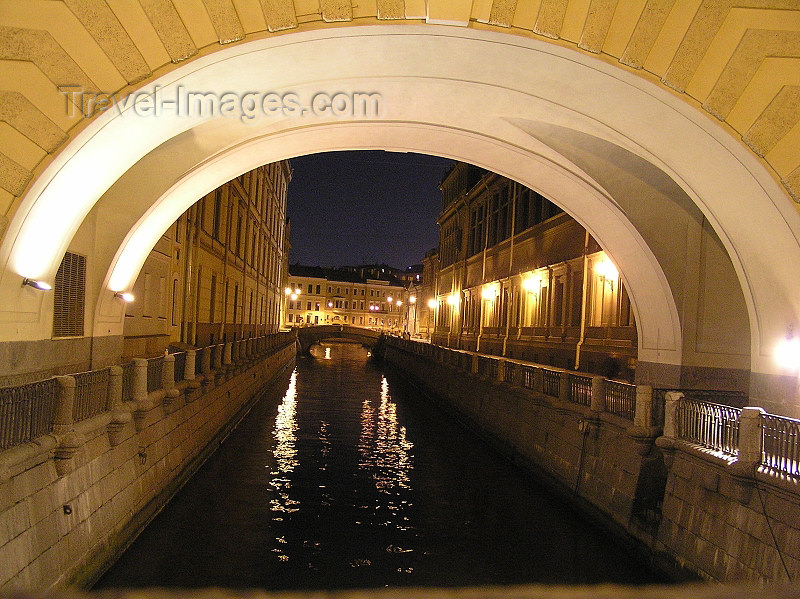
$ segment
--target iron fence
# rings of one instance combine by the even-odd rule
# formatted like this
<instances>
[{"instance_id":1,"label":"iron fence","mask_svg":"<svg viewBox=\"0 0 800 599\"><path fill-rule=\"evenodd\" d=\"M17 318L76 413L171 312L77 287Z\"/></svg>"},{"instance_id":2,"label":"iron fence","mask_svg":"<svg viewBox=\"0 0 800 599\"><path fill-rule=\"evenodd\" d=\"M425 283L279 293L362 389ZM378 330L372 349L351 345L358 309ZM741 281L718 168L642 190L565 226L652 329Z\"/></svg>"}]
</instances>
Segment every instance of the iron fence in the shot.
<instances>
[{"instance_id":1,"label":"iron fence","mask_svg":"<svg viewBox=\"0 0 800 599\"><path fill-rule=\"evenodd\" d=\"M800 476L800 420L792 419L768 414L764 414L762 422L763 448L762 459L762 464L772 471L797 477Z\"/></svg>"},{"instance_id":2,"label":"iron fence","mask_svg":"<svg viewBox=\"0 0 800 599\"><path fill-rule=\"evenodd\" d=\"M738 454L738 447L739 425L738 419L741 409L724 405L684 398L677 404L676 415L676 433L679 438L722 453L729 456L734 456Z\"/></svg>"},{"instance_id":3,"label":"iron fence","mask_svg":"<svg viewBox=\"0 0 800 599\"><path fill-rule=\"evenodd\" d=\"M174 366L174 374L173 378L175 382L179 382L185 378L185 370L187 354L186 352L181 352L173 354L175 359Z\"/></svg>"},{"instance_id":4,"label":"iron fence","mask_svg":"<svg viewBox=\"0 0 800 599\"><path fill-rule=\"evenodd\" d=\"M497 379L498 373L498 363L497 359L483 356L479 356L478 361L478 374L481 376L487 377L491 379Z\"/></svg>"},{"instance_id":5,"label":"iron fence","mask_svg":"<svg viewBox=\"0 0 800 599\"><path fill-rule=\"evenodd\" d=\"M75 390L73 409L73 421L77 422L100 414L107 409L109 373L109 369L104 369L74 374Z\"/></svg>"},{"instance_id":6,"label":"iron fence","mask_svg":"<svg viewBox=\"0 0 800 599\"><path fill-rule=\"evenodd\" d=\"M570 401L587 407L591 405L592 389L592 378L588 376L569 374L570 392Z\"/></svg>"},{"instance_id":7,"label":"iron fence","mask_svg":"<svg viewBox=\"0 0 800 599\"><path fill-rule=\"evenodd\" d=\"M162 379L164 356L160 356L155 358L151 358L147 360L147 390L149 393L162 388Z\"/></svg>"},{"instance_id":8,"label":"iron fence","mask_svg":"<svg viewBox=\"0 0 800 599\"><path fill-rule=\"evenodd\" d=\"M134 362L129 362L122 366L122 402L134 400L133 393L134 367Z\"/></svg>"},{"instance_id":9,"label":"iron fence","mask_svg":"<svg viewBox=\"0 0 800 599\"><path fill-rule=\"evenodd\" d=\"M618 381L607 380L605 390L605 399L606 411L632 421L635 415L636 399L636 386L632 384Z\"/></svg>"},{"instance_id":10,"label":"iron fence","mask_svg":"<svg viewBox=\"0 0 800 599\"><path fill-rule=\"evenodd\" d=\"M553 397L559 397L560 393L560 373L557 371L551 370L544 368L546 369L542 369L543 373L543 394Z\"/></svg>"},{"instance_id":11,"label":"iron fence","mask_svg":"<svg viewBox=\"0 0 800 599\"><path fill-rule=\"evenodd\" d=\"M5 449L24 442L32 440L51 431L55 417L56 409L56 379L53 378L17 386L0 388L0 449Z\"/></svg>"}]
</instances>

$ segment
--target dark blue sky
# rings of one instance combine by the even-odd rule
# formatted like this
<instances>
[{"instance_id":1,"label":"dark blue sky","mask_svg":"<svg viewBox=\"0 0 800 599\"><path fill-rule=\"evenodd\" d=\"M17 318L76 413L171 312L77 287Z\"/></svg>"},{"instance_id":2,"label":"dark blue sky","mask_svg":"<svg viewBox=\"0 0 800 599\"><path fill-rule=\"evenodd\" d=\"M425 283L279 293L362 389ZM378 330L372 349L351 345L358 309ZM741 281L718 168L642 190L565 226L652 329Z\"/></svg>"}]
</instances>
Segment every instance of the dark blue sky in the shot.
<instances>
[{"instance_id":1,"label":"dark blue sky","mask_svg":"<svg viewBox=\"0 0 800 599\"><path fill-rule=\"evenodd\" d=\"M438 185L452 160L417 154L376 151L352 151L316 154L292 159L293 177L289 187L288 212L291 222L291 245L290 262L323 266L339 266L382 262L401 268L420 262L425 252L438 245L438 228L435 221L440 212L441 198Z\"/></svg>"}]
</instances>

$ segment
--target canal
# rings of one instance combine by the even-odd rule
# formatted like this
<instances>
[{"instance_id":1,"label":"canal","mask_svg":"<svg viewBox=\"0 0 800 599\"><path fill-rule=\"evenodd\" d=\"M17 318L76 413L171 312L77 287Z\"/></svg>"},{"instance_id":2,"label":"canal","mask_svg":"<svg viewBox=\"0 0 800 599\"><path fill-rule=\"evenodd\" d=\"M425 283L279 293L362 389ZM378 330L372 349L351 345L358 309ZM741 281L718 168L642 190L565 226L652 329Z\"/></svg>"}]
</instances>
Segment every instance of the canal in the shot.
<instances>
[{"instance_id":1,"label":"canal","mask_svg":"<svg viewBox=\"0 0 800 599\"><path fill-rule=\"evenodd\" d=\"M224 443L94 588L167 586L284 589L329 589L398 586L447 586L534 583L580 584L606 582L640 584L663 581L601 531L428 402L401 381L386 375L368 359L368 351L355 344L333 343L313 348L313 358L300 358L287 384L266 395Z\"/></svg>"}]
</instances>

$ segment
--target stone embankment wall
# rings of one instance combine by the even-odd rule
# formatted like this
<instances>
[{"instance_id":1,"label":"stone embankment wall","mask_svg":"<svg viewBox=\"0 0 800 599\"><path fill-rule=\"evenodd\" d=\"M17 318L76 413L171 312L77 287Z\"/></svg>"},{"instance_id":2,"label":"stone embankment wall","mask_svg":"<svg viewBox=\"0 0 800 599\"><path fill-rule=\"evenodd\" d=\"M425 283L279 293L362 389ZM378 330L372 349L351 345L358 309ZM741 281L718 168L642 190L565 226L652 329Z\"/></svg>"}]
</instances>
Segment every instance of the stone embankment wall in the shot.
<instances>
[{"instance_id":1,"label":"stone embankment wall","mask_svg":"<svg viewBox=\"0 0 800 599\"><path fill-rule=\"evenodd\" d=\"M501 452L548 480L552 487L632 545L641 555L661 570L676 577L696 576L715 581L783 581L800 579L800 479L775 473L762 464L763 436L756 419L762 414L760 408L746 408L736 424L736 454L726 456L678 438L674 399L667 400L663 429L653 425L651 390L646 387L638 389L634 422L603 412L601 406L586 407L503 381L503 377L480 376L475 368L465 372L463 365L453 365L391 342L385 348L385 360L429 396L440 401L479 434L496 445Z\"/></svg>"},{"instance_id":2,"label":"stone embankment wall","mask_svg":"<svg viewBox=\"0 0 800 599\"><path fill-rule=\"evenodd\" d=\"M630 540L632 547L640 546L642 555L650 555L646 547L655 540L658 506L663 493L667 473L654 443L659 430L618 416L472 373L414 354L387 343L384 356L386 362L403 373L426 394L441 401L477 433L494 444L502 453L548 480L555 489L593 515L596 519L621 537Z\"/></svg>"},{"instance_id":3,"label":"stone embankment wall","mask_svg":"<svg viewBox=\"0 0 800 599\"><path fill-rule=\"evenodd\" d=\"M295 361L297 342L293 339L263 355L217 361L213 369L206 364L196 380L178 382L173 388L142 393L137 401L122 401L115 409L73 424L65 430L57 425L52 433L0 453L0 591L90 584L110 565L222 441L267 387L288 377Z\"/></svg>"}]
</instances>

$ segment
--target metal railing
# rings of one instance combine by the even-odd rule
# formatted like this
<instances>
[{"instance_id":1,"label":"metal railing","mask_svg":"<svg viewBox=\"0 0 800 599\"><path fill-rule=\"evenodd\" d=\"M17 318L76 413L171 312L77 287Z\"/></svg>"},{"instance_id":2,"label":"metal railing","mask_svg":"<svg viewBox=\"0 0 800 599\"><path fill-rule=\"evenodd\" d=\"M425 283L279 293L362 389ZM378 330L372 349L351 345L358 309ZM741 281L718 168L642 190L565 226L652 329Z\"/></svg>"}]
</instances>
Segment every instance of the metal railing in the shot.
<instances>
[{"instance_id":1,"label":"metal railing","mask_svg":"<svg viewBox=\"0 0 800 599\"><path fill-rule=\"evenodd\" d=\"M635 415L636 399L636 385L618 381L606 380L605 399L606 411L613 414L623 417L632 421Z\"/></svg>"},{"instance_id":2,"label":"metal railing","mask_svg":"<svg viewBox=\"0 0 800 599\"><path fill-rule=\"evenodd\" d=\"M722 453L729 456L736 456L738 452L739 423L738 419L741 412L739 408L707 402L684 398L677 404L675 421L677 437L690 442Z\"/></svg>"},{"instance_id":3,"label":"metal railing","mask_svg":"<svg viewBox=\"0 0 800 599\"><path fill-rule=\"evenodd\" d=\"M762 421L763 446L762 453L762 464L771 471L789 475L800 478L800 420L765 414Z\"/></svg>"},{"instance_id":4,"label":"metal railing","mask_svg":"<svg viewBox=\"0 0 800 599\"><path fill-rule=\"evenodd\" d=\"M129 362L122 366L122 402L131 401L134 399L133 394L134 366L134 362Z\"/></svg>"},{"instance_id":5,"label":"metal railing","mask_svg":"<svg viewBox=\"0 0 800 599\"><path fill-rule=\"evenodd\" d=\"M34 439L49 432L52 428L56 411L56 379L52 378L19 386L0 388L0 450L8 448Z\"/></svg>"},{"instance_id":6,"label":"metal railing","mask_svg":"<svg viewBox=\"0 0 800 599\"><path fill-rule=\"evenodd\" d=\"M592 378L588 376L569 374L570 397L569 398L571 402L586 406L591 406L592 388Z\"/></svg>"},{"instance_id":7,"label":"metal railing","mask_svg":"<svg viewBox=\"0 0 800 599\"><path fill-rule=\"evenodd\" d=\"M559 397L560 393L560 373L557 371L547 369L543 369L543 387L542 392L546 395L553 397Z\"/></svg>"},{"instance_id":8,"label":"metal railing","mask_svg":"<svg viewBox=\"0 0 800 599\"><path fill-rule=\"evenodd\" d=\"M478 356L478 375L486 377L496 379L498 375L498 359L482 356Z\"/></svg>"},{"instance_id":9,"label":"metal railing","mask_svg":"<svg viewBox=\"0 0 800 599\"><path fill-rule=\"evenodd\" d=\"M107 409L109 369L84 372L72 375L75 380L75 391L73 407L73 421L77 422L99 414Z\"/></svg>"},{"instance_id":10,"label":"metal railing","mask_svg":"<svg viewBox=\"0 0 800 599\"><path fill-rule=\"evenodd\" d=\"M173 354L175 359L174 366L174 381L179 382L185 378L185 370L187 354L186 352L180 352Z\"/></svg>"},{"instance_id":11,"label":"metal railing","mask_svg":"<svg viewBox=\"0 0 800 599\"><path fill-rule=\"evenodd\" d=\"M59 399L57 378L52 378L25 384L0 388L0 451L50 433L53 429ZM72 421L76 422L90 418L110 409L109 400L109 388L110 370L105 369L74 374L75 388L72 409ZM252 346L256 354L265 355L294 342L295 336L290 332L268 334L256 339ZM162 388L164 356L148 359L147 378L147 391L151 392ZM133 401L135 369L133 361L122 365L122 401ZM175 382L185 379L186 352L175 353ZM195 362L195 374L202 373L201 352L197 351ZM245 341L240 344L243 359L247 345Z\"/></svg>"},{"instance_id":12,"label":"metal railing","mask_svg":"<svg viewBox=\"0 0 800 599\"><path fill-rule=\"evenodd\" d=\"M160 356L158 357L147 359L147 389L148 393L152 392L161 388L162 384L162 379L164 356Z\"/></svg>"}]
</instances>

